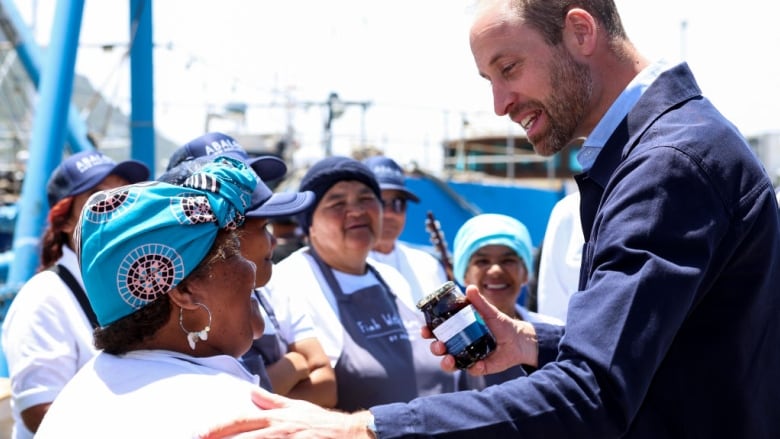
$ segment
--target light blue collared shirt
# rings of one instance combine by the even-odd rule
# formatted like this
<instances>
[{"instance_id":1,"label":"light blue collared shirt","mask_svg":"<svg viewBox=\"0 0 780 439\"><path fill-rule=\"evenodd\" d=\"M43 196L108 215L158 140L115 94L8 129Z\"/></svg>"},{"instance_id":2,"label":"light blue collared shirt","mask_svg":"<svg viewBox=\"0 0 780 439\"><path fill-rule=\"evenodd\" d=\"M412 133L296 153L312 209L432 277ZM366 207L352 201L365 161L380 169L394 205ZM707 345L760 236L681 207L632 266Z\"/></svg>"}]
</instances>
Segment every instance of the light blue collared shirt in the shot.
<instances>
[{"instance_id":1,"label":"light blue collared shirt","mask_svg":"<svg viewBox=\"0 0 780 439\"><path fill-rule=\"evenodd\" d=\"M629 84L613 103L594 129L586 139L577 155L577 159L583 171L588 171L592 166L604 145L620 123L635 105L647 89L663 71L667 70L671 66L664 60L660 60L651 64L641 71Z\"/></svg>"}]
</instances>

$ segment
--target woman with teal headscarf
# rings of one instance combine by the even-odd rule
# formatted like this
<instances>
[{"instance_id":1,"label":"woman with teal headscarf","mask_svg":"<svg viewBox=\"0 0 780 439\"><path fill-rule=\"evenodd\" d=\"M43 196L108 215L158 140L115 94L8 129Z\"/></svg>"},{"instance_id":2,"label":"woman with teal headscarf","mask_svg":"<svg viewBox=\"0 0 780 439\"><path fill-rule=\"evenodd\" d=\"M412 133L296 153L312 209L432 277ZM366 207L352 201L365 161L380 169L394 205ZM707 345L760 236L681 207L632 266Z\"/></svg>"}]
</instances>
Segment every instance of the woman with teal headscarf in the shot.
<instances>
[{"instance_id":1,"label":"woman with teal headscarf","mask_svg":"<svg viewBox=\"0 0 780 439\"><path fill-rule=\"evenodd\" d=\"M158 182L140 183L94 194L85 205L76 231L80 264L88 298L101 325L95 332L95 345L103 350L68 383L49 410L36 437L191 437L216 421L232 419L238 414L256 410L246 396L258 385L257 376L248 373L238 361L264 326L252 293L255 282L255 264L242 256L236 229L243 223L245 211L253 207L252 194L257 183L254 171L238 161L221 156L190 176L181 186Z\"/></svg>"},{"instance_id":2,"label":"woman with teal headscarf","mask_svg":"<svg viewBox=\"0 0 780 439\"><path fill-rule=\"evenodd\" d=\"M528 282L529 273L533 273L533 247L528 230L524 224L514 218L500 214L481 214L471 218L462 225L455 236L453 250L454 267L453 271L457 282L463 285L473 284L478 286L482 294L493 304L507 315L527 321L563 324L558 320L530 312L518 302L522 287Z\"/></svg>"},{"instance_id":3,"label":"woman with teal headscarf","mask_svg":"<svg viewBox=\"0 0 780 439\"><path fill-rule=\"evenodd\" d=\"M455 236L453 250L453 274L460 285L476 285L487 300L508 316L532 322L563 324L559 320L532 312L517 302L522 288L528 282L529 274L533 272L533 247L528 230L524 224L514 218L500 214L481 214L471 218L462 225ZM527 371L521 366L514 366L500 373L476 377L462 373L459 388L479 389L524 375Z\"/></svg>"}]
</instances>

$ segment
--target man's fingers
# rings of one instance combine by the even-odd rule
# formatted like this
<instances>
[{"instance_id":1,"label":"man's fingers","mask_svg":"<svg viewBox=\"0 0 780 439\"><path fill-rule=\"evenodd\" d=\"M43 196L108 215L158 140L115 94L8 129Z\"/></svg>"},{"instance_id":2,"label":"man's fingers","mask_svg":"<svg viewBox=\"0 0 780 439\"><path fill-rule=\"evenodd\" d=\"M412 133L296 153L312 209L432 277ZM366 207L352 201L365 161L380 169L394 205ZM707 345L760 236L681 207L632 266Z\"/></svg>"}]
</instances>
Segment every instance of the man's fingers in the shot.
<instances>
[{"instance_id":1,"label":"man's fingers","mask_svg":"<svg viewBox=\"0 0 780 439\"><path fill-rule=\"evenodd\" d=\"M202 439L216 439L232 437L240 433L250 432L266 428L270 425L270 421L262 416L262 412L258 411L258 416L254 417L248 416L244 418L238 418L226 424L217 426L198 436ZM257 387L252 390L251 395L252 402L260 409L271 409L283 407L287 405L287 399L281 396L269 392L264 389Z\"/></svg>"},{"instance_id":2,"label":"man's fingers","mask_svg":"<svg viewBox=\"0 0 780 439\"><path fill-rule=\"evenodd\" d=\"M465 294L472 305L483 318L484 319L494 319L501 312L481 295L477 286L473 285L467 285Z\"/></svg>"},{"instance_id":3,"label":"man's fingers","mask_svg":"<svg viewBox=\"0 0 780 439\"><path fill-rule=\"evenodd\" d=\"M290 400L280 395L274 394L258 387L252 391L251 397L254 404L263 409L271 409L287 407Z\"/></svg>"},{"instance_id":4,"label":"man's fingers","mask_svg":"<svg viewBox=\"0 0 780 439\"><path fill-rule=\"evenodd\" d=\"M447 372L455 372L457 369L454 357L451 355L447 355L442 358L442 359L440 364L442 369Z\"/></svg>"},{"instance_id":5,"label":"man's fingers","mask_svg":"<svg viewBox=\"0 0 780 439\"><path fill-rule=\"evenodd\" d=\"M249 418L243 419L236 419L227 424L215 427L206 432L199 435L199 439L215 439L230 438L240 433L256 431L265 428L269 426L269 422L267 419Z\"/></svg>"},{"instance_id":6,"label":"man's fingers","mask_svg":"<svg viewBox=\"0 0 780 439\"><path fill-rule=\"evenodd\" d=\"M467 297L479 314L485 319L486 323L489 321L494 321L499 318L500 312L481 295L477 287L473 285L469 285L466 289L466 293ZM421 331L423 338L429 339L433 339L430 345L430 351L437 356L442 356L440 364L442 370L449 372L453 372L458 370L455 363L455 358L447 353L446 345L442 342L435 339L431 330L424 326ZM473 375L484 375L487 368L484 362L480 362L474 367L470 368L469 373Z\"/></svg>"},{"instance_id":7,"label":"man's fingers","mask_svg":"<svg viewBox=\"0 0 780 439\"><path fill-rule=\"evenodd\" d=\"M447 353L447 349L445 344L439 341L433 341L430 345L430 349L433 354L437 356L441 356L446 354Z\"/></svg>"},{"instance_id":8,"label":"man's fingers","mask_svg":"<svg viewBox=\"0 0 780 439\"><path fill-rule=\"evenodd\" d=\"M487 365L484 360L480 360L475 363L469 368L467 370L468 373L473 376L481 376L487 374Z\"/></svg>"}]
</instances>

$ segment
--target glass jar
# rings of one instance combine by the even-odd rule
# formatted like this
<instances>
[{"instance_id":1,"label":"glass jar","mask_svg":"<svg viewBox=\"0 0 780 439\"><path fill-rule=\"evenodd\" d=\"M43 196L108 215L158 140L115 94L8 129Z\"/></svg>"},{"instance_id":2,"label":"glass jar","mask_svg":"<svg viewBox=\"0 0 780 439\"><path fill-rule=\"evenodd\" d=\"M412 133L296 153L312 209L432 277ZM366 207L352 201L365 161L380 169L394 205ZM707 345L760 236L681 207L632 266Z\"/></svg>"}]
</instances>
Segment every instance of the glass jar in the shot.
<instances>
[{"instance_id":1,"label":"glass jar","mask_svg":"<svg viewBox=\"0 0 780 439\"><path fill-rule=\"evenodd\" d=\"M428 326L438 340L445 344L449 353L455 357L456 366L461 369L466 369L479 360L483 359L496 348L496 342L480 315L474 309L464 294L454 282L448 281L432 293L420 300L417 304L417 308L423 312Z\"/></svg>"}]
</instances>

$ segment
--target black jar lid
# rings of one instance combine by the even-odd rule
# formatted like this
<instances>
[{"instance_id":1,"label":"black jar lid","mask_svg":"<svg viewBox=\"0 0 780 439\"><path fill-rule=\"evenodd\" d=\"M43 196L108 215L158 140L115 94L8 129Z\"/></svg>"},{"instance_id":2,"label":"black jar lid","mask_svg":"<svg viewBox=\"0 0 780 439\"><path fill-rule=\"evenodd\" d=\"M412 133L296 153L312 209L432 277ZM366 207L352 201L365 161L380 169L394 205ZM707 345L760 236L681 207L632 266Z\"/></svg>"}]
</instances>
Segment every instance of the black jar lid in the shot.
<instances>
[{"instance_id":1,"label":"black jar lid","mask_svg":"<svg viewBox=\"0 0 780 439\"><path fill-rule=\"evenodd\" d=\"M447 281L438 288L438 289L419 300L417 304L416 303L417 308L421 310L429 304L433 302L437 301L444 295L450 292L455 287L455 283L452 281Z\"/></svg>"}]
</instances>

